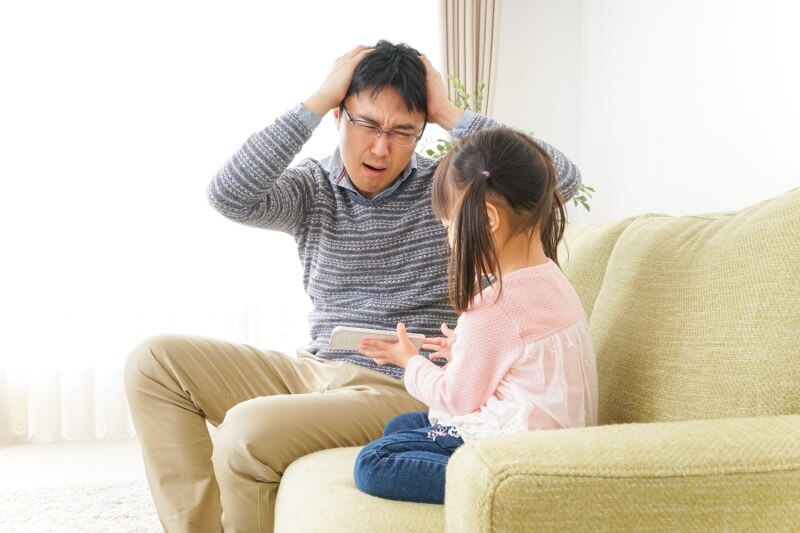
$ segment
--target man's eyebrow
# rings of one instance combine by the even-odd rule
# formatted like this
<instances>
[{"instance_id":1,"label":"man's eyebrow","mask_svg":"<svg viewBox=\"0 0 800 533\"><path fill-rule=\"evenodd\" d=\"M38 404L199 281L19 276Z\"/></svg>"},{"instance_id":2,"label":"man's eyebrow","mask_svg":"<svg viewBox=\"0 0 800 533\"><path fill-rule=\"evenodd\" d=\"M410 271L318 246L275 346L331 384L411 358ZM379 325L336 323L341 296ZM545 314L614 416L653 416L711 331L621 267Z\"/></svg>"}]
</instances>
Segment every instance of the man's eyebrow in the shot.
<instances>
[{"instance_id":1,"label":"man's eyebrow","mask_svg":"<svg viewBox=\"0 0 800 533\"><path fill-rule=\"evenodd\" d=\"M420 126L412 124L399 124L391 127L390 130L409 130L413 131L421 128ZM376 125L380 125L377 121L369 116L362 113L356 113L359 117L359 119Z\"/></svg>"},{"instance_id":2,"label":"man's eyebrow","mask_svg":"<svg viewBox=\"0 0 800 533\"><path fill-rule=\"evenodd\" d=\"M396 125L391 129L395 130L398 129L411 130L415 130L420 129L420 126L413 124L398 124L400 125Z\"/></svg>"}]
</instances>

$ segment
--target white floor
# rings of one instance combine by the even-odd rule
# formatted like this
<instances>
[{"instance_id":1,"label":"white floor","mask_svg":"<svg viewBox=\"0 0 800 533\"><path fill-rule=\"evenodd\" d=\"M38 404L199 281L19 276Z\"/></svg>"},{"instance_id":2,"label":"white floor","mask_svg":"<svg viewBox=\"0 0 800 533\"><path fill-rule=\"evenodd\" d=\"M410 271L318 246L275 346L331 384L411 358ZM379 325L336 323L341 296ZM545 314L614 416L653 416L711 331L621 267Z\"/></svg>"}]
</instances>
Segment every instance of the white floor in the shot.
<instances>
[{"instance_id":1,"label":"white floor","mask_svg":"<svg viewBox=\"0 0 800 533\"><path fill-rule=\"evenodd\" d=\"M0 489L7 489L49 486L98 484L145 480L145 476L138 441L134 439L98 441L0 445Z\"/></svg>"}]
</instances>

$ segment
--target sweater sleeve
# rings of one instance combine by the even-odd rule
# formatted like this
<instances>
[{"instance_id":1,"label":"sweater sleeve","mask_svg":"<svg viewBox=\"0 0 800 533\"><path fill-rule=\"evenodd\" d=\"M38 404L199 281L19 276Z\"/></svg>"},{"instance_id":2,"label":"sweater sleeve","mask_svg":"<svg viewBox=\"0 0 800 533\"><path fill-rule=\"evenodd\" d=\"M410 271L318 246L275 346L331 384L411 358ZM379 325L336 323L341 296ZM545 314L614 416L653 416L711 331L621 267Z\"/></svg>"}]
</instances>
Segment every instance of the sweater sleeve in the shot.
<instances>
[{"instance_id":1,"label":"sweater sleeve","mask_svg":"<svg viewBox=\"0 0 800 533\"><path fill-rule=\"evenodd\" d=\"M442 369L421 356L412 358L405 370L404 382L409 393L433 409L455 415L462 415L476 411L497 391L499 384L522 354L522 344L518 330L498 306L488 306L461 314L455 332L457 340L453 343L451 362Z\"/></svg>"},{"instance_id":2,"label":"sweater sleeve","mask_svg":"<svg viewBox=\"0 0 800 533\"><path fill-rule=\"evenodd\" d=\"M534 138L535 142L544 149L553 162L560 190L564 201L571 199L578 191L582 182L580 170L565 154L553 146L539 139ZM458 138L480 130L501 127L505 126L494 120L470 111L465 111L460 121L450 133L453 137Z\"/></svg>"},{"instance_id":3,"label":"sweater sleeve","mask_svg":"<svg viewBox=\"0 0 800 533\"><path fill-rule=\"evenodd\" d=\"M313 165L308 162L289 168L291 162L311 136L312 130L306 121L294 110L284 114L263 130L252 135L244 144L221 168L211 182L207 190L209 202L215 209L227 218L246 225L283 231L294 235L300 227L316 190Z\"/></svg>"}]
</instances>

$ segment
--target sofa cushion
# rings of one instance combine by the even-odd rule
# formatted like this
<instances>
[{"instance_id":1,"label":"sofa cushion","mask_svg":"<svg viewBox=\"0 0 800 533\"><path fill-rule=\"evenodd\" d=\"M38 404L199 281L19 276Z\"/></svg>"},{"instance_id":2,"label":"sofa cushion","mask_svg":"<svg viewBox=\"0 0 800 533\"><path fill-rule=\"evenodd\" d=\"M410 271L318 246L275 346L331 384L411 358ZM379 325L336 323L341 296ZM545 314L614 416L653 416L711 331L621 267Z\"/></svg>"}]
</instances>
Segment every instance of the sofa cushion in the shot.
<instances>
[{"instance_id":1,"label":"sofa cushion","mask_svg":"<svg viewBox=\"0 0 800 533\"><path fill-rule=\"evenodd\" d=\"M444 506L395 501L378 498L363 493L356 488L353 479L354 462L360 448L355 447L325 450L297 459L286 469L277 495L275 515L275 533L322 532L370 533L389 531L418 532L441 532L444 527Z\"/></svg>"},{"instance_id":2,"label":"sofa cushion","mask_svg":"<svg viewBox=\"0 0 800 533\"><path fill-rule=\"evenodd\" d=\"M447 532L521 532L720 531L795 531L800 510L800 415L636 424L620 424L586 428L536 431L471 442L456 451L447 468L445 519Z\"/></svg>"},{"instance_id":3,"label":"sofa cushion","mask_svg":"<svg viewBox=\"0 0 800 533\"><path fill-rule=\"evenodd\" d=\"M590 318L595 300L604 278L609 257L618 238L624 230L637 217L631 217L620 221L604 224L594 224L568 225L558 253L559 263L562 269L575 288L587 314Z\"/></svg>"},{"instance_id":4,"label":"sofa cushion","mask_svg":"<svg viewBox=\"0 0 800 533\"><path fill-rule=\"evenodd\" d=\"M598 355L599 423L642 422L800 413L800 303L796 298L800 281L800 188L783 195L737 212L684 217L642 216L628 223L612 248L592 310L591 327ZM583 248L572 242L570 262L588 263L598 256L593 243L586 243Z\"/></svg>"}]
</instances>

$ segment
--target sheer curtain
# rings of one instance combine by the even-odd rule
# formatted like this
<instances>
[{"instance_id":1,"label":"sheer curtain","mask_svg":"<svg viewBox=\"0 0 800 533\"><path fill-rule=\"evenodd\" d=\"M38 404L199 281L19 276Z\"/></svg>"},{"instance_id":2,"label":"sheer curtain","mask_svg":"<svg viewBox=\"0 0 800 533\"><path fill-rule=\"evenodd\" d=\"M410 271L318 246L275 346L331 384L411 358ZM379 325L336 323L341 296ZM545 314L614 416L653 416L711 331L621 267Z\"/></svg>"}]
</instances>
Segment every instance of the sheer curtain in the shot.
<instances>
[{"instance_id":1,"label":"sheer curtain","mask_svg":"<svg viewBox=\"0 0 800 533\"><path fill-rule=\"evenodd\" d=\"M483 84L483 103L478 111L487 116L491 109L493 93L493 83L497 66L496 56L497 52L500 0L440 0L442 25L441 33L447 74L454 76L463 82L468 93L473 95L479 85ZM454 99L456 95L452 82L449 86L450 99Z\"/></svg>"},{"instance_id":2,"label":"sheer curtain","mask_svg":"<svg viewBox=\"0 0 800 533\"><path fill-rule=\"evenodd\" d=\"M122 386L122 370L127 352L148 335L167 332L213 336L292 352L307 341L306 314L311 306L302 290L301 273L291 237L239 226L218 215L206 203L205 188L215 171L251 134L306 97L321 83L336 58L357 44L371 44L382 38L409 43L427 54L439 68L439 11L424 0L411 0L399 5L353 0L325 3L240 1L109 2L80 0L4 3L0 10L0 44L3 74L0 103L0 166L2 170L0 305L0 443L129 437L133 434ZM325 157L338 140L329 114L300 156Z\"/></svg>"}]
</instances>

